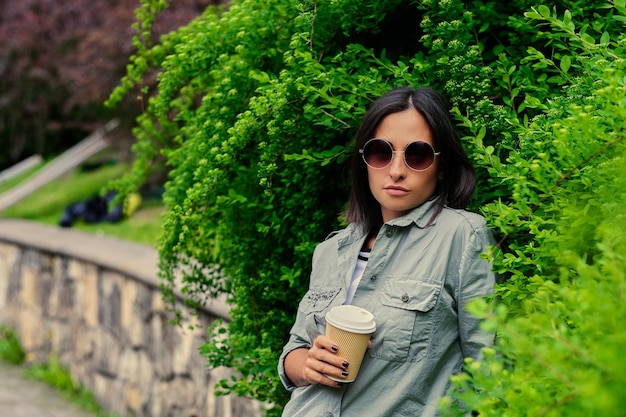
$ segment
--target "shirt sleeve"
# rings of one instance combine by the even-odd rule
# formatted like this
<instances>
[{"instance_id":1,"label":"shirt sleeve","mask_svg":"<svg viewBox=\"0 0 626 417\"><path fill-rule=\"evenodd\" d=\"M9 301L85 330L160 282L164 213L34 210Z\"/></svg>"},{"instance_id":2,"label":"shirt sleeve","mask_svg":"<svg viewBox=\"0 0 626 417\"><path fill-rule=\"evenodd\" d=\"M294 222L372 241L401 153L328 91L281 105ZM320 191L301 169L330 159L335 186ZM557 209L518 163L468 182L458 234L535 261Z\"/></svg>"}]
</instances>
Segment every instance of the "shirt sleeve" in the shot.
<instances>
[{"instance_id":1,"label":"shirt sleeve","mask_svg":"<svg viewBox=\"0 0 626 417\"><path fill-rule=\"evenodd\" d=\"M278 362L278 372L282 383L287 390L292 391L296 388L286 375L284 367L285 357L292 351L298 348L310 348L317 336L325 333L325 313L331 305L339 303L343 298L339 299L336 297L343 297L344 291L343 284L334 282L336 280L324 281L332 274L328 273L329 268L335 270L328 265L337 265L337 240L326 240L317 246L312 257L312 267L308 290L299 302L295 321L290 331L289 338L283 349Z\"/></svg>"},{"instance_id":2,"label":"shirt sleeve","mask_svg":"<svg viewBox=\"0 0 626 417\"><path fill-rule=\"evenodd\" d=\"M285 371L284 362L287 355L292 351L299 348L310 348L316 335L307 330L307 316L301 309L303 302L301 300L295 322L291 329L288 341L284 346L278 362L278 374L283 385L288 391L292 391L297 388L287 376Z\"/></svg>"},{"instance_id":3,"label":"shirt sleeve","mask_svg":"<svg viewBox=\"0 0 626 417\"><path fill-rule=\"evenodd\" d=\"M278 364L278 374L282 383L286 390L291 391L295 390L297 388L291 381L287 376L285 372L284 361L287 354L294 350L298 348L305 347L310 347L310 345L304 344L291 343L291 342L284 346L283 351L280 357Z\"/></svg>"},{"instance_id":4,"label":"shirt sleeve","mask_svg":"<svg viewBox=\"0 0 626 417\"><path fill-rule=\"evenodd\" d=\"M285 372L284 362L287 355L292 351L298 348L310 348L316 335L312 334L311 330L307 330L307 319L307 314L303 310L304 300L311 291L311 288L300 301L295 321L290 331L290 335L288 341L284 346L278 362L278 374L283 385L288 391L292 391L297 388L287 376ZM317 247L313 256L313 268L315 268L315 260L318 256L319 247Z\"/></svg>"},{"instance_id":5,"label":"shirt sleeve","mask_svg":"<svg viewBox=\"0 0 626 417\"><path fill-rule=\"evenodd\" d=\"M459 307L458 312L459 334L463 357L481 358L481 348L494 345L494 334L485 331L480 328L481 319L474 316L467 311L466 307L468 303L474 299L488 296L493 293L496 279L491 263L481 256L489 251L489 247L495 245L495 240L490 230L484 224L474 230L463 252L460 263L458 293Z\"/></svg>"}]
</instances>

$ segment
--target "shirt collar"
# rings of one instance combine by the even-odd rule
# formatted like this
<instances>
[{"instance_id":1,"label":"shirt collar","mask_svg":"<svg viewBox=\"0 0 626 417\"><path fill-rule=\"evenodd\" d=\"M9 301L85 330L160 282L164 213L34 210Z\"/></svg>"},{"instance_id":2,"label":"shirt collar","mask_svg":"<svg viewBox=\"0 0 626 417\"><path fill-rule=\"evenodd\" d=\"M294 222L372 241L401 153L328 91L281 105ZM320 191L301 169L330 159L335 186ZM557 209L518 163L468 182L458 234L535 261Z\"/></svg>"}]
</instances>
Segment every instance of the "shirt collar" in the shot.
<instances>
[{"instance_id":1,"label":"shirt collar","mask_svg":"<svg viewBox=\"0 0 626 417\"><path fill-rule=\"evenodd\" d=\"M417 225L420 228L424 228L429 225L430 220L437 207L438 199L434 197L408 212L408 213L392 220L386 223L386 224L394 226L405 227L413 223ZM436 218L430 222L430 224L436 224Z\"/></svg>"},{"instance_id":2,"label":"shirt collar","mask_svg":"<svg viewBox=\"0 0 626 417\"><path fill-rule=\"evenodd\" d=\"M392 226L405 227L414 224L420 228L424 228L430 225L435 225L437 218L433 219L429 224L431 218L437 207L438 201L437 197L433 197L432 199L428 200L421 205L413 209L403 216L394 219L386 223L387 224ZM341 246L346 245L359 240L363 241L366 237L366 234L362 229L354 224L350 224L343 232L341 237L339 239L339 245Z\"/></svg>"}]
</instances>

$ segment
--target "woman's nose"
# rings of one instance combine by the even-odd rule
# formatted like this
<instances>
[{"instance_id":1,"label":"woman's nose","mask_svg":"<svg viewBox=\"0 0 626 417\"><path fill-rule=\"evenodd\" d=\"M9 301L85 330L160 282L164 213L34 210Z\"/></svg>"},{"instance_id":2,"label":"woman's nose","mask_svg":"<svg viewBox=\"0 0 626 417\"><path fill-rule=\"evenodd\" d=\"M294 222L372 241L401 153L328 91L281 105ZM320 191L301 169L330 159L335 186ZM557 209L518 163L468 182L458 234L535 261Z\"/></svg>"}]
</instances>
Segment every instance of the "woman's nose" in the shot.
<instances>
[{"instance_id":1,"label":"woman's nose","mask_svg":"<svg viewBox=\"0 0 626 417\"><path fill-rule=\"evenodd\" d=\"M406 173L407 167L404 160L404 151L393 151L392 159L389 168L389 176L396 180L406 177Z\"/></svg>"}]
</instances>

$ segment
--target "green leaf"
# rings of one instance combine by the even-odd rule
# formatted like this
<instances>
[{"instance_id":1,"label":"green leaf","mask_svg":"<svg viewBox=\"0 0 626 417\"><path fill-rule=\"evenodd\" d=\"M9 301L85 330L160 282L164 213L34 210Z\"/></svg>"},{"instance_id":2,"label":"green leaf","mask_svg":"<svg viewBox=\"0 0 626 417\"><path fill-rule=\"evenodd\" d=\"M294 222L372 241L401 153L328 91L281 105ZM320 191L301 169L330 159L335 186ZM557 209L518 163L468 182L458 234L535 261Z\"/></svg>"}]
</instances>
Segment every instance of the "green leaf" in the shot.
<instances>
[{"instance_id":1,"label":"green leaf","mask_svg":"<svg viewBox=\"0 0 626 417\"><path fill-rule=\"evenodd\" d=\"M609 44L610 40L610 35L606 30L602 35L600 40L600 44L604 46L606 46Z\"/></svg>"},{"instance_id":2,"label":"green leaf","mask_svg":"<svg viewBox=\"0 0 626 417\"><path fill-rule=\"evenodd\" d=\"M549 18L551 17L551 13L549 8L548 7L544 5L539 5L538 8L539 14L544 18Z\"/></svg>"},{"instance_id":3,"label":"green leaf","mask_svg":"<svg viewBox=\"0 0 626 417\"><path fill-rule=\"evenodd\" d=\"M623 23L626 24L626 16L620 15L613 15L612 17L613 19Z\"/></svg>"},{"instance_id":4,"label":"green leaf","mask_svg":"<svg viewBox=\"0 0 626 417\"><path fill-rule=\"evenodd\" d=\"M570 68L571 64L571 57L568 55L564 55L566 56L563 56L560 62L560 69L564 72L562 73L567 73Z\"/></svg>"},{"instance_id":5,"label":"green leaf","mask_svg":"<svg viewBox=\"0 0 626 417\"><path fill-rule=\"evenodd\" d=\"M582 39L586 42L592 45L596 44L595 43L595 39L590 35L586 33L582 33L581 36Z\"/></svg>"},{"instance_id":6,"label":"green leaf","mask_svg":"<svg viewBox=\"0 0 626 417\"><path fill-rule=\"evenodd\" d=\"M486 126L481 126L479 130L476 135L476 139L481 142L484 138L486 134Z\"/></svg>"},{"instance_id":7,"label":"green leaf","mask_svg":"<svg viewBox=\"0 0 626 417\"><path fill-rule=\"evenodd\" d=\"M525 12L524 15L526 18L531 19L539 20L542 19L542 16L533 9L533 11L529 12Z\"/></svg>"}]
</instances>

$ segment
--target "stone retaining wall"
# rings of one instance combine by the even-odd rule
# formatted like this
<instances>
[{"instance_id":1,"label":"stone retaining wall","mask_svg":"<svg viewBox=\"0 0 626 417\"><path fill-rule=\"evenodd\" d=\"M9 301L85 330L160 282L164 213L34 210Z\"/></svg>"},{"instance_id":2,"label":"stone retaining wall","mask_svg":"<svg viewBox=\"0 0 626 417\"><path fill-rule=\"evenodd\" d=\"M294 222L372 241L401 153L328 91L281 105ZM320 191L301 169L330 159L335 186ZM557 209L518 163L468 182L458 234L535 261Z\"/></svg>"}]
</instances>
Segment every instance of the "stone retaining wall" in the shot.
<instances>
[{"instance_id":1,"label":"stone retaining wall","mask_svg":"<svg viewBox=\"0 0 626 417\"><path fill-rule=\"evenodd\" d=\"M223 417L259 416L258 405L252 401L236 397L215 395L214 383L230 374L224 369L206 370L206 361L198 354L198 347L206 338L206 328L218 318L228 319L228 308L222 301L214 301L197 317L189 316L182 306L185 317L183 326L172 326L168 321L173 317L162 301L158 288L156 251L148 246L18 220L0 220L0 322L15 329L30 360L46 362L54 354L73 377L91 391L106 410L123 416L148 417Z\"/></svg>"}]
</instances>

